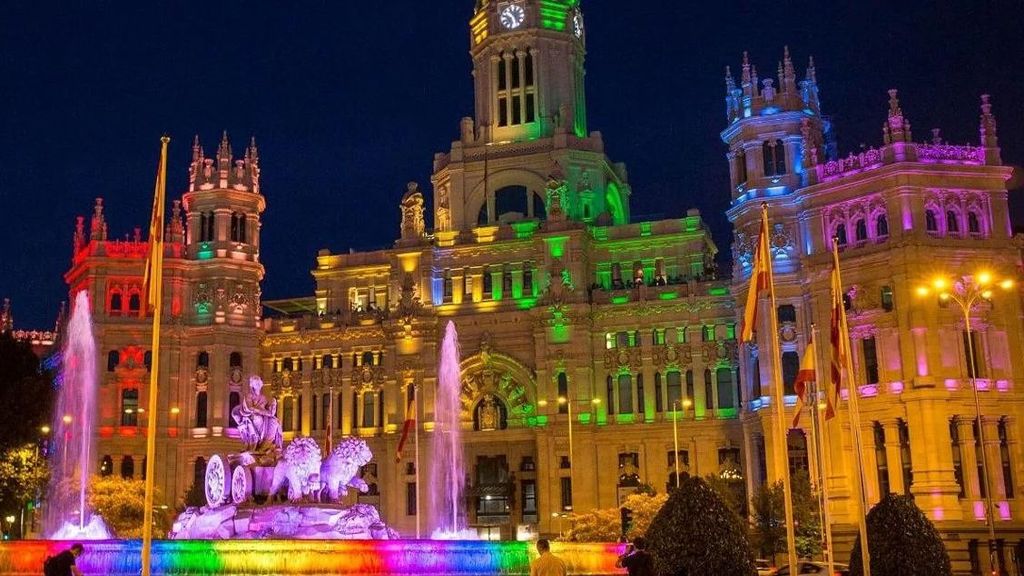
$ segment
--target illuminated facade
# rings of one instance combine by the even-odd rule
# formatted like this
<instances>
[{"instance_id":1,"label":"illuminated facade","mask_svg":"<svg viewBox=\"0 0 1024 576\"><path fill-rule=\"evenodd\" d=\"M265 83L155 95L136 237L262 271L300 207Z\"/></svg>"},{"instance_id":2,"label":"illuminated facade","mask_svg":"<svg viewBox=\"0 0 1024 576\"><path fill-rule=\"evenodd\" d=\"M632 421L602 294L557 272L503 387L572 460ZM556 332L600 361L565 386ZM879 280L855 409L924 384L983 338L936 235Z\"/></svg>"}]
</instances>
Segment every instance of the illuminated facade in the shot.
<instances>
[{"instance_id":1,"label":"illuminated facade","mask_svg":"<svg viewBox=\"0 0 1024 576\"><path fill-rule=\"evenodd\" d=\"M939 275L951 278L986 270L1005 278L1020 279L1020 252L1014 245L1005 185L1013 170L1002 164L989 96L982 96L979 136L974 144L951 145L934 129L928 142L915 142L895 90L890 91L882 144L842 158L833 153L829 122L822 115L813 60L799 84L787 50L777 79L762 79L744 56L739 84L727 73L727 127L722 133L731 167L732 201L728 214L735 227L733 288L739 302L745 302L753 242L763 201L770 206L782 358L768 358L757 351L769 349L763 329L756 345L743 347L741 364L750 402L742 417L751 481L758 482L757 472L777 477L770 453L764 465L756 461L773 440L766 400L771 371L781 369L790 387L813 324L818 326L819 366L829 367L831 238L838 237L859 395L868 497L872 503L888 492L910 494L942 531L957 569L988 565L984 519L986 486L978 451L985 449L993 472L989 480L997 511L997 536L1005 542L1000 553L1009 562L1024 533L1024 508L1018 496L1024 459L1020 444L1023 365L1021 303L1016 292L998 293L971 313L986 446L976 443L975 416L963 316L958 306L940 306L935 297L920 297L916 289ZM836 545L840 551L849 550L853 531L850 498L853 473L848 420L844 412L825 429L832 439L824 461L835 521L847 529ZM790 446L801 447L805 434L791 431Z\"/></svg>"},{"instance_id":2,"label":"illuminated facade","mask_svg":"<svg viewBox=\"0 0 1024 576\"><path fill-rule=\"evenodd\" d=\"M787 51L775 85L744 62L739 83L727 74L728 163L732 179L733 281L719 279L714 263L717 249L696 210L661 222L633 222L626 168L606 157L600 132L588 132L583 78L586 32L577 0L479 0L470 23L476 114L461 121L458 140L433 158L433 221L428 223L423 190L411 182L400 202L400 235L391 249L349 254L318 253L313 295L260 303L259 219L264 207L255 144L237 161L225 136L214 159L194 144L188 192L172 208L167 240L163 368L158 432L159 486L175 503L202 473L207 455L232 451L236 435L229 417L249 373L260 373L277 399L286 438L358 435L368 441L377 459L363 471L373 490L359 499L379 505L385 522L407 535L415 532L416 493L413 440L396 461L400 432L411 397L421 418L420 453L429 454L437 352L445 322L456 321L462 346L470 522L512 538L523 524L548 534L569 527L571 512L613 506L640 482L665 490L675 471L704 475L729 471L745 478L748 491L776 475L766 399L770 372L779 368L791 384L813 323L828 324L828 237L844 237L843 254L860 394L872 501L885 491L910 492L947 535L958 566L966 566L984 532L963 340L954 312L914 298L914 287L940 272L969 272L981 264L1004 274L1020 274L1020 245L1011 244L1005 179L988 98L983 98L979 143L950 146L936 132L929 143L915 143L893 91L882 146L838 160L821 110L813 63L799 83ZM143 240L109 241L100 200L88 226L79 219L68 286L91 291L104 369L100 448L105 473L142 473L146 368L149 322L140 317ZM1007 550L1021 538L1024 512L1013 487L1024 472L1018 417L1023 356L1020 297L1001 295L975 318L988 449L1001 472L993 476ZM738 346L736 332L761 202L771 205L782 358L760 358L757 346ZM850 441L845 440L826 456L835 521L849 524ZM793 432L789 451L791 467L809 466L805 436Z\"/></svg>"}]
</instances>

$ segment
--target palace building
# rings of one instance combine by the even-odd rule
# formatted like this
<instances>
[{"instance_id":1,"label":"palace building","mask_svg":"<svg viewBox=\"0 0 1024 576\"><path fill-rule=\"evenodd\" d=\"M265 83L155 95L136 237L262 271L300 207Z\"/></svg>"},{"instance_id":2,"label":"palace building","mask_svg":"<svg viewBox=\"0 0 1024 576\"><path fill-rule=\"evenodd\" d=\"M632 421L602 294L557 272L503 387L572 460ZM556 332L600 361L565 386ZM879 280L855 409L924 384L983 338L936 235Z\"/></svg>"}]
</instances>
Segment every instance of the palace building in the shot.
<instances>
[{"instance_id":1,"label":"palace building","mask_svg":"<svg viewBox=\"0 0 1024 576\"><path fill-rule=\"evenodd\" d=\"M411 182L398 204L401 218L394 246L380 251L316 255L315 292L285 300L261 302L260 217L266 206L255 142L236 159L226 133L212 159L195 139L187 191L173 203L167 233L159 413L145 414L151 322L142 316L142 275L147 246L138 229L130 240L109 240L100 198L89 221L78 218L68 286L91 293L101 366L100 473L142 476L147 418L158 418L158 483L168 504L180 503L190 485L203 483L207 458L240 450L230 410L239 403L250 374L261 375L277 402L286 438L365 437L376 457L362 472L371 489L357 500L378 505L384 520L405 535L415 534L417 499L430 499L430 486L417 487L415 441L397 449L410 400L417 405L421 478L429 478L438 349L447 322L456 323L462 350L463 415L469 522L494 536L561 532L576 512L613 507L642 483L664 492L678 473L743 477L748 492L780 475L772 457L770 382L776 369L790 388L815 324L822 366L828 366L830 237L840 238L861 414L870 501L890 492L910 494L942 530L958 571L984 564L986 490L995 497L1001 553L1008 559L1024 537L1024 456L1020 442L1024 376L1022 291L1000 293L973 310L970 334L956 308L915 294L937 274L962 275L984 266L993 273L1020 279L1022 239L1013 240L1007 202L1008 167L1002 164L989 97L983 95L978 140L971 145L949 145L935 129L927 142L915 141L895 91L890 92L881 142L857 154L837 155L812 61L799 81L787 49L777 77L760 79L745 55L739 80L726 73L726 128L721 132L731 179L729 218L735 227L732 279L715 268L717 247L697 210L656 222L632 219L627 169L606 156L601 133L589 130L584 84L586 32L578 0L478 0L469 24L476 107L448 151L434 155L429 220L423 189ZM767 324L750 346L737 341L761 206L767 201L772 218L771 249L776 272L781 358L768 356ZM825 471L840 552L853 545L850 422L842 409L826 427ZM817 467L807 431L794 428L787 439L790 469ZM978 439L971 382L981 397L984 446ZM968 369L967 339L974 345L976 369ZM979 452L984 451L993 469L986 475Z\"/></svg>"}]
</instances>

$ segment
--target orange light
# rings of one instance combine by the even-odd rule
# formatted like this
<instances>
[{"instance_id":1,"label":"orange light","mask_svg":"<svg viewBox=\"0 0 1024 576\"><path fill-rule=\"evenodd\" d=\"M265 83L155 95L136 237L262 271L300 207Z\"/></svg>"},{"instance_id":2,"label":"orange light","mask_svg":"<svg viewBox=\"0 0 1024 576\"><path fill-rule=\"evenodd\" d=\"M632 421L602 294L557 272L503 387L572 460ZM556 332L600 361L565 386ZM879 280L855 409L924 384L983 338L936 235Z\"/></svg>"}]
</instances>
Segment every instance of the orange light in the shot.
<instances>
[{"instance_id":1,"label":"orange light","mask_svg":"<svg viewBox=\"0 0 1024 576\"><path fill-rule=\"evenodd\" d=\"M72 416L68 415L64 415L62 418L62 422L66 424L69 424L73 421Z\"/></svg>"},{"instance_id":2,"label":"orange light","mask_svg":"<svg viewBox=\"0 0 1024 576\"><path fill-rule=\"evenodd\" d=\"M176 406L175 406L170 409L170 413L173 415L176 415L180 413L180 409Z\"/></svg>"},{"instance_id":3,"label":"orange light","mask_svg":"<svg viewBox=\"0 0 1024 576\"><path fill-rule=\"evenodd\" d=\"M984 290L981 295L984 299L989 299L993 296L991 295L993 294L991 290Z\"/></svg>"},{"instance_id":4,"label":"orange light","mask_svg":"<svg viewBox=\"0 0 1024 576\"><path fill-rule=\"evenodd\" d=\"M923 297L928 296L931 292L929 288L925 286L919 286L916 290L918 296Z\"/></svg>"},{"instance_id":5,"label":"orange light","mask_svg":"<svg viewBox=\"0 0 1024 576\"><path fill-rule=\"evenodd\" d=\"M692 402L689 398L685 398L687 399L684 399L682 404L684 408L689 408L692 406Z\"/></svg>"},{"instance_id":6,"label":"orange light","mask_svg":"<svg viewBox=\"0 0 1024 576\"><path fill-rule=\"evenodd\" d=\"M547 406L548 402L546 399L542 399L537 401L538 406L543 407Z\"/></svg>"},{"instance_id":7,"label":"orange light","mask_svg":"<svg viewBox=\"0 0 1024 576\"><path fill-rule=\"evenodd\" d=\"M933 280L932 284L934 288L938 291L942 290L947 286L947 282L945 278L938 277Z\"/></svg>"},{"instance_id":8,"label":"orange light","mask_svg":"<svg viewBox=\"0 0 1024 576\"><path fill-rule=\"evenodd\" d=\"M560 396L557 400L558 404L562 405L567 404L568 401L566 397Z\"/></svg>"},{"instance_id":9,"label":"orange light","mask_svg":"<svg viewBox=\"0 0 1024 576\"><path fill-rule=\"evenodd\" d=\"M1000 287L1005 290L1009 290L1013 288L1014 286L1014 281L1011 279L1007 279L1005 280L1004 280L1000 283Z\"/></svg>"},{"instance_id":10,"label":"orange light","mask_svg":"<svg viewBox=\"0 0 1024 576\"><path fill-rule=\"evenodd\" d=\"M989 284L992 280L992 275L987 271L983 271L978 274L977 278L980 285L984 286Z\"/></svg>"},{"instance_id":11,"label":"orange light","mask_svg":"<svg viewBox=\"0 0 1024 576\"><path fill-rule=\"evenodd\" d=\"M40 430L42 434L46 435L50 433L51 429L49 425L43 425Z\"/></svg>"}]
</instances>

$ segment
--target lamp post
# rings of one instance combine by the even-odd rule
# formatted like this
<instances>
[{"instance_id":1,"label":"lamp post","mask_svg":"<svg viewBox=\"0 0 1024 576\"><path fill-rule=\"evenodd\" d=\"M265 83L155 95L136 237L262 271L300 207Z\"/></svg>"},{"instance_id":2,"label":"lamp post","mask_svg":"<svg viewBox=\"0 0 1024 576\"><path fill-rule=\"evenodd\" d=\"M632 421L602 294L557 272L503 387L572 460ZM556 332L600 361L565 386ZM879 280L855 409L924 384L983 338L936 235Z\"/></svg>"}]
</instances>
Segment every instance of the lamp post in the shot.
<instances>
[{"instance_id":1,"label":"lamp post","mask_svg":"<svg viewBox=\"0 0 1024 576\"><path fill-rule=\"evenodd\" d=\"M966 275L954 280L939 276L934 278L930 285L919 286L916 291L921 298L935 294L940 304L955 303L960 307L965 325L968 362L968 377L974 401L978 440L981 448L981 458L984 477L986 523L988 527L990 568L993 574L1000 573L999 559L996 553L995 513L991 477L993 472L988 460L982 411L977 385L977 367L971 323L971 310L982 301L990 301L994 294L993 287L997 286L1007 291L1015 287L1012 279L996 280L989 271L981 271L973 275Z\"/></svg>"},{"instance_id":2,"label":"lamp post","mask_svg":"<svg viewBox=\"0 0 1024 576\"><path fill-rule=\"evenodd\" d=\"M680 405L680 400L673 400L673 430L674 452L673 458L675 479L675 487L680 488L679 453L678 424L678 412ZM692 405L692 401L688 398L682 399L682 408L687 409Z\"/></svg>"},{"instance_id":3,"label":"lamp post","mask_svg":"<svg viewBox=\"0 0 1024 576\"><path fill-rule=\"evenodd\" d=\"M569 458L569 469L570 487L574 488L575 486L573 474L574 470L573 433L573 406L574 400L568 396L557 396L557 403L560 405L565 405L567 409L568 426ZM588 402L595 406L600 404L600 398L594 397ZM548 400L542 399L538 401L538 405L542 407L547 406ZM574 511L573 500L574 500L572 492L570 490L570 509Z\"/></svg>"}]
</instances>

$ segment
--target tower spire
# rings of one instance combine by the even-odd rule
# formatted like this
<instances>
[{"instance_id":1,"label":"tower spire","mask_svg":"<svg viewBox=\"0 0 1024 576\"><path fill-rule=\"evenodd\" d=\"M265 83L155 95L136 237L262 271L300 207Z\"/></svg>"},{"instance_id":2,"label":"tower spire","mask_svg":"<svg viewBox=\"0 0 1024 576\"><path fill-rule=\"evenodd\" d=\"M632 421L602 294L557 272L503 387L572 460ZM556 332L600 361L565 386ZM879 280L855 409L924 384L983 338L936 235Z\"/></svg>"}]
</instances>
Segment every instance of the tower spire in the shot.
<instances>
[{"instance_id":1,"label":"tower spire","mask_svg":"<svg viewBox=\"0 0 1024 576\"><path fill-rule=\"evenodd\" d=\"M990 102L990 95L984 94L980 96L981 102L981 111L979 131L980 137L980 145L985 148L985 152L986 164L998 165L1002 163L1000 150L998 145L997 128L996 118L992 112L992 106Z\"/></svg>"},{"instance_id":2,"label":"tower spire","mask_svg":"<svg viewBox=\"0 0 1024 576\"><path fill-rule=\"evenodd\" d=\"M897 89L888 89L889 101L888 119L883 129L883 137L886 144L897 142L912 142L912 136L910 123L905 119L899 102Z\"/></svg>"}]
</instances>

